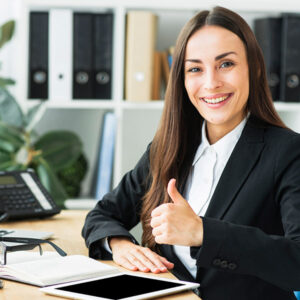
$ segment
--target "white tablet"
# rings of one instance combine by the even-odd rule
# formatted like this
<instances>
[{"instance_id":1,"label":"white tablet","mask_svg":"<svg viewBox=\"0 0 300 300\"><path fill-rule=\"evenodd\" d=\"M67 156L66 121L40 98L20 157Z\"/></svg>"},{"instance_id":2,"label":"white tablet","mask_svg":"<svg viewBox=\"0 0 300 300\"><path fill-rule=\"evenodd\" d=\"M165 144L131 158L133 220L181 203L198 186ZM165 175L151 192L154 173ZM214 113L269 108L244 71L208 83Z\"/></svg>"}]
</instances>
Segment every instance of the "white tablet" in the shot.
<instances>
[{"instance_id":1,"label":"white tablet","mask_svg":"<svg viewBox=\"0 0 300 300\"><path fill-rule=\"evenodd\" d=\"M40 289L45 293L68 298L87 300L134 300L147 299L166 295L200 287L199 284L195 283L143 275L134 275L130 273L121 273L102 277L62 284L46 287Z\"/></svg>"}]
</instances>

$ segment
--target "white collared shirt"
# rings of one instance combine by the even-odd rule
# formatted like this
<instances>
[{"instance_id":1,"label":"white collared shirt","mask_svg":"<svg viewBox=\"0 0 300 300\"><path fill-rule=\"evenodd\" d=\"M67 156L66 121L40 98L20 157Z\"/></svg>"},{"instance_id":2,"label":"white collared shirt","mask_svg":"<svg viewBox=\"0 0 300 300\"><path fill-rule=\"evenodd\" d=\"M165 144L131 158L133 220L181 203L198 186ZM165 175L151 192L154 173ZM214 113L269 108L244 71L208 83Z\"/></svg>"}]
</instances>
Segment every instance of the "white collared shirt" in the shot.
<instances>
[{"instance_id":1,"label":"white collared shirt","mask_svg":"<svg viewBox=\"0 0 300 300\"><path fill-rule=\"evenodd\" d=\"M243 121L230 132L223 137L214 144L210 145L206 135L206 122L203 122L202 129L202 137L201 142L196 152L192 166L187 181L185 190L183 195L197 215L204 216L209 205L212 196L223 171L232 152L242 133L248 118L246 117ZM196 260L190 256L190 247L184 246L179 246L175 245L174 248L175 253L195 279L197 273Z\"/></svg>"}]
</instances>

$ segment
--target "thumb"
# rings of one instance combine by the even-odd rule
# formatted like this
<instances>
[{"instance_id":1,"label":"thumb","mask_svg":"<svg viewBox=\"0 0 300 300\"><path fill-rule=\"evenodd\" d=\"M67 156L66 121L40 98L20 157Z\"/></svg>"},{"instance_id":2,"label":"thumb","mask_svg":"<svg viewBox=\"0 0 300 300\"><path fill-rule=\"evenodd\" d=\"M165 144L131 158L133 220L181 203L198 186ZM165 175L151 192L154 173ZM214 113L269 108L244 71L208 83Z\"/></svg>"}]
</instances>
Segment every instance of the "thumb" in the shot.
<instances>
[{"instance_id":1,"label":"thumb","mask_svg":"<svg viewBox=\"0 0 300 300\"><path fill-rule=\"evenodd\" d=\"M172 200L174 204L180 204L184 201L185 204L186 202L186 201L179 192L176 187L176 179L173 178L169 181L167 189L168 193Z\"/></svg>"}]
</instances>

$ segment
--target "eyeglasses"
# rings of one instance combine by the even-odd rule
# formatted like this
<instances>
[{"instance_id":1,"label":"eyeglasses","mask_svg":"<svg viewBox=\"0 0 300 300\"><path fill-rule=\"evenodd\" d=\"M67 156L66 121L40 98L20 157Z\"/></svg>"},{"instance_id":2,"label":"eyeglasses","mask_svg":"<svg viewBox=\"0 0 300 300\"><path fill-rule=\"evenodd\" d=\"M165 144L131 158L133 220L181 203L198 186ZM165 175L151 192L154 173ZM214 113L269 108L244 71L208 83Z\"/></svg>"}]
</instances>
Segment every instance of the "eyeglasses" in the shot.
<instances>
[{"instance_id":1,"label":"eyeglasses","mask_svg":"<svg viewBox=\"0 0 300 300\"><path fill-rule=\"evenodd\" d=\"M62 249L52 242L47 240L33 238L11 237L1 237L0 235L0 263L1 265L5 265L7 261L7 252L12 252L26 250L31 250L38 246L39 248L40 255L42 255L43 254L41 245L39 244L46 243L50 245L57 251L59 255L64 256L68 254L62 250ZM19 245L8 245L2 242L9 242L22 243Z\"/></svg>"}]
</instances>

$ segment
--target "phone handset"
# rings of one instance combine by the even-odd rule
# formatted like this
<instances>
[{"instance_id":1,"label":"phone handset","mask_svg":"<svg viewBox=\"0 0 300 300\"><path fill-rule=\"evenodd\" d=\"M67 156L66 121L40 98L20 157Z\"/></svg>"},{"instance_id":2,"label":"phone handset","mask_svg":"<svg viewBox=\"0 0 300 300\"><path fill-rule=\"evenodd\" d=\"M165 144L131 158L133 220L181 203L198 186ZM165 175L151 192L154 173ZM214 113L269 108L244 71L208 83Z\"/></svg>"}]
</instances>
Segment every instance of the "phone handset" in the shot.
<instances>
[{"instance_id":1,"label":"phone handset","mask_svg":"<svg viewBox=\"0 0 300 300\"><path fill-rule=\"evenodd\" d=\"M52 209L52 208L49 202L46 198L44 194L42 193L40 188L33 179L30 173L22 173L20 174L24 181L35 197L39 202L43 209L48 210Z\"/></svg>"}]
</instances>

